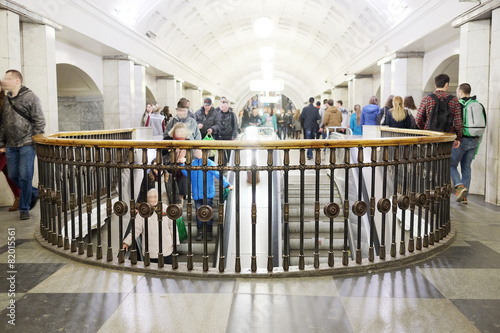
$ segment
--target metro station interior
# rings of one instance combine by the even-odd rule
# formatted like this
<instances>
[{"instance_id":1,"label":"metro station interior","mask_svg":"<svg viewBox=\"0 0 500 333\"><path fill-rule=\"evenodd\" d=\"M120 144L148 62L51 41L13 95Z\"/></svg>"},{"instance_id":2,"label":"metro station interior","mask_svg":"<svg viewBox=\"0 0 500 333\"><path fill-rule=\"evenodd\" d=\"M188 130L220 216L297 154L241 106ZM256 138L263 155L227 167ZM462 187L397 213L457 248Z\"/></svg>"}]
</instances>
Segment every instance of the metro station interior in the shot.
<instances>
[{"instance_id":1,"label":"metro station interior","mask_svg":"<svg viewBox=\"0 0 500 333\"><path fill-rule=\"evenodd\" d=\"M33 185L40 189L40 202L30 211L31 219L20 222L18 211L8 211L14 199L2 172L0 202L1 331L8 332L278 332L399 332L436 330L446 332L500 332L500 135L500 0L257 0L104 0L0 0L0 80L8 69L18 69L24 76L23 84L39 96L46 122L45 134L36 138L37 156ZM229 141L158 140L143 122L146 105L168 106L175 117L179 99L188 98L191 111L203 110L207 97L217 108L225 98L236 115L242 110L272 108L281 112L303 110L309 99L341 101L350 115L357 104L364 107L375 95L381 108L389 96L412 96L416 105L435 89L435 76L446 73L450 79L448 93L455 95L460 84L468 82L487 113L487 126L473 163L468 205L457 202L450 178L450 157L454 135L420 130L396 130L383 126L365 126L361 135L333 133L324 139L279 139L271 128L251 128ZM224 194L223 182L216 180L213 206L195 207L190 187L181 204L167 201L167 180L154 179L166 209L155 216L154 207L135 202L143 180L149 172L194 175L198 171L226 179L233 187ZM159 224L171 222L173 230L172 262L149 262L163 253L159 235L160 253L148 253L149 236L132 245L127 253L122 247L125 232L135 235L134 219L144 218L146 227L153 216ZM161 154L178 149L187 151L184 164L167 165ZM178 217L186 223L187 237L177 243ZM203 219L203 240L196 240L196 218ZM207 240L206 220L213 216L213 239ZM193 169L196 149L203 151L199 166ZM225 151L232 151L229 160L223 162ZM306 159L306 150L312 149L313 159ZM206 161L214 151L213 167Z\"/></svg>"}]
</instances>

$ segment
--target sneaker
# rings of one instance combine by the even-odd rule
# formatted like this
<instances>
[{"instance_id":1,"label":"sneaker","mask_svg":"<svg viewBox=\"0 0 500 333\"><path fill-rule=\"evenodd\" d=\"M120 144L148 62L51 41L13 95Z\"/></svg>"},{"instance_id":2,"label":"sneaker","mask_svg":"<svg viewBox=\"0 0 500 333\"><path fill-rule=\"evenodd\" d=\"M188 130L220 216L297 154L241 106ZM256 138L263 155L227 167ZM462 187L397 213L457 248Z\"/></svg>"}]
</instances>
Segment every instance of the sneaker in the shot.
<instances>
[{"instance_id":1,"label":"sneaker","mask_svg":"<svg viewBox=\"0 0 500 333\"><path fill-rule=\"evenodd\" d=\"M468 204L467 198L465 197L463 197L462 201L460 203L464 204Z\"/></svg>"},{"instance_id":2,"label":"sneaker","mask_svg":"<svg viewBox=\"0 0 500 333\"><path fill-rule=\"evenodd\" d=\"M195 239L197 241L201 241L203 238L203 232L199 230L198 229L198 233Z\"/></svg>"},{"instance_id":3,"label":"sneaker","mask_svg":"<svg viewBox=\"0 0 500 333\"><path fill-rule=\"evenodd\" d=\"M29 212L20 212L20 220L26 220L30 219L30 217Z\"/></svg>"},{"instance_id":4,"label":"sneaker","mask_svg":"<svg viewBox=\"0 0 500 333\"><path fill-rule=\"evenodd\" d=\"M212 241L213 237L213 235L211 231L208 231L207 234L207 241Z\"/></svg>"},{"instance_id":5,"label":"sneaker","mask_svg":"<svg viewBox=\"0 0 500 333\"><path fill-rule=\"evenodd\" d=\"M39 195L35 196L37 197L32 198L30 205L30 210L34 208L37 203L39 199Z\"/></svg>"},{"instance_id":6,"label":"sneaker","mask_svg":"<svg viewBox=\"0 0 500 333\"><path fill-rule=\"evenodd\" d=\"M467 189L464 185L458 185L456 188L456 201L458 202L462 201L462 200L467 193L468 190Z\"/></svg>"}]
</instances>

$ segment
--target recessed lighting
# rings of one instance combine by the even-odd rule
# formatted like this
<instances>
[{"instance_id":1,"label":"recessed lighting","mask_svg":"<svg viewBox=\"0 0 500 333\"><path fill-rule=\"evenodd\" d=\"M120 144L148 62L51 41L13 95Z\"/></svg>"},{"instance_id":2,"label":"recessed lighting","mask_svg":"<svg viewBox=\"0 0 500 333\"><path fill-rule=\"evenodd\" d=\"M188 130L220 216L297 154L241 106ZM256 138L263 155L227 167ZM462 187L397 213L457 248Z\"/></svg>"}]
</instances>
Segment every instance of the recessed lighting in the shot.
<instances>
[{"instance_id":1,"label":"recessed lighting","mask_svg":"<svg viewBox=\"0 0 500 333\"><path fill-rule=\"evenodd\" d=\"M274 29L274 24L272 20L268 17L262 17L257 19L254 23L253 28L256 35L261 38L265 38L269 37L272 33Z\"/></svg>"}]
</instances>

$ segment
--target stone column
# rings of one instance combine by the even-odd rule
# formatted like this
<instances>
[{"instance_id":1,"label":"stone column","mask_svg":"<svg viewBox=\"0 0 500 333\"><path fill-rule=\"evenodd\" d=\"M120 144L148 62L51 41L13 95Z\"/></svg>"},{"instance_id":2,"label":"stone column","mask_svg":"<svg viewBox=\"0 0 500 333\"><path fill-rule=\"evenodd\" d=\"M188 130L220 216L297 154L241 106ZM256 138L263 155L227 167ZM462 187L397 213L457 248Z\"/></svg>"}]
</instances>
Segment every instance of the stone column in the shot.
<instances>
[{"instance_id":1,"label":"stone column","mask_svg":"<svg viewBox=\"0 0 500 333\"><path fill-rule=\"evenodd\" d=\"M46 120L45 133L53 133L58 131L58 112L57 89L56 67L55 56L55 28L44 25L24 22L21 26L22 40L22 51L23 63L21 71L23 75L24 80L23 84L30 88L40 99Z\"/></svg>"},{"instance_id":2,"label":"stone column","mask_svg":"<svg viewBox=\"0 0 500 333\"><path fill-rule=\"evenodd\" d=\"M500 137L498 129L500 126L500 35L500 8L492 11L491 28L491 49L489 62L490 66L489 71L489 86L488 90L489 94L488 102L482 100L483 104L487 110L488 122L488 128L482 142L480 151L486 149L486 173L487 185L485 189L485 201L495 204L500 205L500 164L499 160L500 150ZM479 98L485 95L473 86L473 92L477 93ZM473 163L473 177L476 175ZM472 183L476 182L474 177Z\"/></svg>"},{"instance_id":3,"label":"stone column","mask_svg":"<svg viewBox=\"0 0 500 333\"><path fill-rule=\"evenodd\" d=\"M130 128L135 126L141 120L139 115L139 121L133 118L136 116L133 110L135 106L134 100L135 94L135 89L134 76L135 78L134 62L129 60L127 56L118 55L120 56L104 56L103 61L104 91L103 95L104 101L104 129Z\"/></svg>"},{"instance_id":4,"label":"stone column","mask_svg":"<svg viewBox=\"0 0 500 333\"><path fill-rule=\"evenodd\" d=\"M134 104L132 120L132 127L140 127L141 123L141 119L146 107L146 83L145 66L136 64L134 66Z\"/></svg>"},{"instance_id":5,"label":"stone column","mask_svg":"<svg viewBox=\"0 0 500 333\"><path fill-rule=\"evenodd\" d=\"M391 62L386 62L381 64L380 63L381 77L380 100L381 99L380 103L383 104L392 93L392 77Z\"/></svg>"},{"instance_id":6,"label":"stone column","mask_svg":"<svg viewBox=\"0 0 500 333\"><path fill-rule=\"evenodd\" d=\"M176 113L176 109L177 103L180 97L177 96L177 88L176 81L175 77L171 76L162 76L157 78L157 101L159 105L165 106L169 106L172 114L175 115Z\"/></svg>"},{"instance_id":7,"label":"stone column","mask_svg":"<svg viewBox=\"0 0 500 333\"><path fill-rule=\"evenodd\" d=\"M417 104L422 98L423 74L423 60L424 52L396 52L396 58L391 61L391 93L385 96L381 95L382 101L379 102L384 105L386 100L390 94L403 97L410 95L413 97Z\"/></svg>"},{"instance_id":8,"label":"stone column","mask_svg":"<svg viewBox=\"0 0 500 333\"><path fill-rule=\"evenodd\" d=\"M183 87L183 83L184 81L177 79L176 80L175 86L176 88L176 92L177 102L180 98L185 97L185 92Z\"/></svg>"},{"instance_id":9,"label":"stone column","mask_svg":"<svg viewBox=\"0 0 500 333\"><path fill-rule=\"evenodd\" d=\"M346 109L353 109L355 105L351 105L349 104L348 91L348 87L335 87L332 93L332 100L333 98L335 103L337 100L341 100L343 103L343 107Z\"/></svg>"},{"instance_id":10,"label":"stone column","mask_svg":"<svg viewBox=\"0 0 500 333\"><path fill-rule=\"evenodd\" d=\"M476 95L479 101L486 107L488 104L488 92L490 68L490 20L481 20L466 23L460 27L460 48L459 71L459 84L464 83L469 83L472 89L471 94ZM486 169L486 151L490 149L487 140L483 140L478 152L471 166L472 170L472 179L469 193L485 195ZM496 149L498 152L498 144L495 144ZM493 95L490 90L490 97ZM492 52L492 57L496 56ZM450 92L455 94L455 91ZM495 132L498 132L496 127ZM492 44L494 40L492 37ZM490 125L490 132L492 128Z\"/></svg>"},{"instance_id":11,"label":"stone column","mask_svg":"<svg viewBox=\"0 0 500 333\"><path fill-rule=\"evenodd\" d=\"M21 71L21 39L20 30L19 15L7 10L0 10L0 37L4 42L0 50L0 74L3 79L4 72L10 69L16 69Z\"/></svg>"},{"instance_id":12,"label":"stone column","mask_svg":"<svg viewBox=\"0 0 500 333\"><path fill-rule=\"evenodd\" d=\"M191 108L194 112L201 108L203 101L202 96L202 92L199 88L195 87L193 88L189 88L185 90L185 96L191 103Z\"/></svg>"},{"instance_id":13,"label":"stone column","mask_svg":"<svg viewBox=\"0 0 500 333\"><path fill-rule=\"evenodd\" d=\"M356 75L349 83L349 107L353 106L356 104L360 104L362 107L368 103L371 97L375 95L375 93L373 90L373 75Z\"/></svg>"}]
</instances>

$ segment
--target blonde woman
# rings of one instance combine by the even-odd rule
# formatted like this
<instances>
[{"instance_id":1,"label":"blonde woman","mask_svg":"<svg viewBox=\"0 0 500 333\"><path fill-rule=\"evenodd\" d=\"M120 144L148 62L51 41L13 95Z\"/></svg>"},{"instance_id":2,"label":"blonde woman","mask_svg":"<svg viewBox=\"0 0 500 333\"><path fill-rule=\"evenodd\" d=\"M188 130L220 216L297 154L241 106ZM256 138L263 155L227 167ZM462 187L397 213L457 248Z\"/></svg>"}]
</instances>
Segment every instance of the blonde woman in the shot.
<instances>
[{"instance_id":1,"label":"blonde woman","mask_svg":"<svg viewBox=\"0 0 500 333\"><path fill-rule=\"evenodd\" d=\"M412 127L411 116L405 108L404 109L403 98L400 96L395 96L393 100L393 108L388 111L386 115L385 125L391 127L404 128L408 128L408 129Z\"/></svg>"},{"instance_id":2,"label":"blonde woman","mask_svg":"<svg viewBox=\"0 0 500 333\"><path fill-rule=\"evenodd\" d=\"M302 130L302 125L300 120L300 116L301 112L298 108L297 110L295 110L293 117L293 121L292 123L294 134L295 139L300 139L301 134Z\"/></svg>"}]
</instances>

